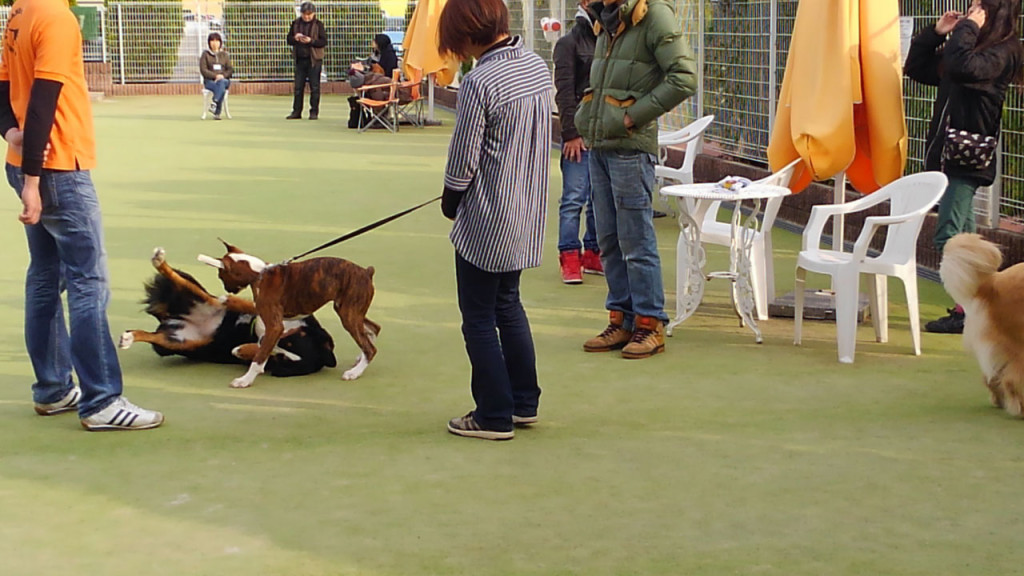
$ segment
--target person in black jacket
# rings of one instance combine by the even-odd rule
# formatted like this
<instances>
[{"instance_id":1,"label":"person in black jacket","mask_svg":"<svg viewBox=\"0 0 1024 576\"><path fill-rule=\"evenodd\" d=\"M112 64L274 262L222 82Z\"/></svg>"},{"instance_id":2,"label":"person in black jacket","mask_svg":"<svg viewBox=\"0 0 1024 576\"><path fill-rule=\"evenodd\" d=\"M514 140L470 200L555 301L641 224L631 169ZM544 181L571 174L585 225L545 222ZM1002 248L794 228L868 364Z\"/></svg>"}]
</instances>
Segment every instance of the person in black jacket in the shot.
<instances>
[{"instance_id":1,"label":"person in black jacket","mask_svg":"<svg viewBox=\"0 0 1024 576\"><path fill-rule=\"evenodd\" d=\"M1010 84L1021 79L1024 53L1018 28L1021 10L1020 0L973 0L966 14L948 10L934 25L914 36L904 69L909 77L921 83L939 87L926 137L925 170L943 171L949 178L948 187L940 202L934 243L941 252L947 240L956 234L975 230L972 202L977 187L992 185L996 175L996 161L982 168L960 166L953 161L943 161L943 148L946 142L946 127L984 136L998 137L1004 100ZM957 304L947 316L926 324L926 331L944 333L963 333L964 310Z\"/></svg>"},{"instance_id":2,"label":"person in black jacket","mask_svg":"<svg viewBox=\"0 0 1024 576\"><path fill-rule=\"evenodd\" d=\"M372 42L371 64L379 65L381 69L380 73L390 79L394 69L398 67L398 58L390 37L386 34L380 33L375 36Z\"/></svg>"},{"instance_id":3,"label":"person in black jacket","mask_svg":"<svg viewBox=\"0 0 1024 576\"><path fill-rule=\"evenodd\" d=\"M292 46L295 64L293 109L286 119L300 119L304 101L304 92L307 81L310 87L310 105L309 120L318 119L320 99L320 83L323 60L323 50L327 43L327 36L323 23L315 17L315 5L308 1L302 3L300 7L301 16L292 22L287 38L287 44Z\"/></svg>"},{"instance_id":4,"label":"person in black jacket","mask_svg":"<svg viewBox=\"0 0 1024 576\"><path fill-rule=\"evenodd\" d=\"M582 272L603 274L595 224L589 170L589 154L576 127L574 119L577 108L585 90L589 87L590 72L596 40L591 17L585 8L585 2L581 1L571 31L556 42L553 54L554 68L555 100L561 125L562 153L560 164L563 177L563 184L559 212L559 234L558 247L562 283L571 284L582 284ZM585 208L585 230L582 245L579 238L581 214Z\"/></svg>"}]
</instances>

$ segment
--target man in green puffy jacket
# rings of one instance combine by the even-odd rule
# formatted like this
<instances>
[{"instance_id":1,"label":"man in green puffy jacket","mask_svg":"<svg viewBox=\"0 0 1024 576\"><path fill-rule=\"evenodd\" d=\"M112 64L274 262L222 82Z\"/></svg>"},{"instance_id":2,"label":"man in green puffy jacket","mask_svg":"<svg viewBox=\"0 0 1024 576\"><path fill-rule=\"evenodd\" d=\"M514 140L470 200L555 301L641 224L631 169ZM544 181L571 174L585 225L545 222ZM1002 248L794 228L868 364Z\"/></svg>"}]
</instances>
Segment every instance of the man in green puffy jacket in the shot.
<instances>
[{"instance_id":1,"label":"man in green puffy jacket","mask_svg":"<svg viewBox=\"0 0 1024 576\"><path fill-rule=\"evenodd\" d=\"M696 92L696 66L691 52L681 35L672 6L665 0L607 0L592 13L597 39L588 92L584 96L575 116L576 125L590 151L590 170L599 247L609 289L606 304L611 319L607 329L583 345L587 352L602 352L620 349L624 358L645 358L664 351L664 326L668 319L664 309L664 289L653 219L652 197L658 149L658 118Z\"/></svg>"}]
</instances>

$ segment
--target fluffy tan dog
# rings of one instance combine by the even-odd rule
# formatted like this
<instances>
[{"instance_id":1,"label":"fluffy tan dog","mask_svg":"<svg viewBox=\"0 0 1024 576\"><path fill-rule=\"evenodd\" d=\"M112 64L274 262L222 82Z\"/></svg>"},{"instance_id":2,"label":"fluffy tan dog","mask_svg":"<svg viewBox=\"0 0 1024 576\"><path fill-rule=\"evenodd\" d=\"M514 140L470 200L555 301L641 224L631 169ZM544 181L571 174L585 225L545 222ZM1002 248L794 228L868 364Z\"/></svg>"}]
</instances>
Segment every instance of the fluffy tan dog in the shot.
<instances>
[{"instance_id":1,"label":"fluffy tan dog","mask_svg":"<svg viewBox=\"0 0 1024 576\"><path fill-rule=\"evenodd\" d=\"M980 367L993 404L1018 417L1024 412L1024 262L999 272L1003 258L998 246L985 240L979 234L958 234L945 244L940 274L945 289L965 310L963 341L964 347L975 355Z\"/></svg>"}]
</instances>

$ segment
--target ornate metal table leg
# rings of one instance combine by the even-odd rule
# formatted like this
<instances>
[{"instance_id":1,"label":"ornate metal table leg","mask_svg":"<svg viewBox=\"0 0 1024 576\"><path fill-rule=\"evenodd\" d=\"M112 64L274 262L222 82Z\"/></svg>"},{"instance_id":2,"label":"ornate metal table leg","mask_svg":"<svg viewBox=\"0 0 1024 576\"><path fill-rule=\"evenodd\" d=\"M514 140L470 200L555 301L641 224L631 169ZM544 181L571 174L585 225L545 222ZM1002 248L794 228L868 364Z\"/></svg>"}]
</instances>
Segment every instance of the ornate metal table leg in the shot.
<instances>
[{"instance_id":1,"label":"ornate metal table leg","mask_svg":"<svg viewBox=\"0 0 1024 576\"><path fill-rule=\"evenodd\" d=\"M677 243L676 296L676 317L666 326L666 334L671 336L675 327L691 316L700 305L704 292L706 280L704 276L705 252L700 239L700 227L694 216L704 217L699 207L693 211L698 214L692 215L685 199L677 197L678 213L678 220L680 231Z\"/></svg>"},{"instance_id":2,"label":"ornate metal table leg","mask_svg":"<svg viewBox=\"0 0 1024 576\"><path fill-rule=\"evenodd\" d=\"M750 213L744 220L739 201L733 214L732 229L730 268L735 274L733 286L733 300L736 311L741 320L754 332L756 343L763 343L762 335L757 323L751 272L750 254L758 229L758 222L757 217L762 207L762 201L755 198L752 202L752 208Z\"/></svg>"}]
</instances>

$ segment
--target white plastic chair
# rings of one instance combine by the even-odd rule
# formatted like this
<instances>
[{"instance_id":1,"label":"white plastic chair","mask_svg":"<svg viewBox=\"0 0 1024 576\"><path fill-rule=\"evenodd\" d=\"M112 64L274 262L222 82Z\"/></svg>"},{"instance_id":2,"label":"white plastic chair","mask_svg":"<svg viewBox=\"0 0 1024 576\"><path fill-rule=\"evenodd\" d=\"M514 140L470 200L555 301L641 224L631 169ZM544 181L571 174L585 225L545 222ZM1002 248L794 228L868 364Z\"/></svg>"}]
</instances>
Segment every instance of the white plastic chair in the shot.
<instances>
[{"instance_id":1,"label":"white plastic chair","mask_svg":"<svg viewBox=\"0 0 1024 576\"><path fill-rule=\"evenodd\" d=\"M201 119L204 120L206 119L213 96L213 92L205 88L205 85L200 81L201 88L202 102L203 105ZM225 93L222 105L222 112L228 119L232 118L228 106L229 94L230 90L224 92Z\"/></svg>"},{"instance_id":2,"label":"white plastic chair","mask_svg":"<svg viewBox=\"0 0 1024 576\"><path fill-rule=\"evenodd\" d=\"M920 355L920 327L916 271L916 242L925 217L947 188L947 176L937 172L925 172L900 178L868 196L843 204L814 206L803 234L802 247L797 260L795 294L795 345L801 344L805 278L807 271L830 275L835 292L838 358L841 363L854 362L857 324L857 309L860 275L864 273L873 276L869 291L871 315L877 342L888 342L888 306L886 276L895 276L902 280L906 291L914 354ZM889 216L867 216L852 253L820 249L821 238L826 222L832 216L860 212L886 201L890 202ZM884 247L878 256L870 257L866 252L877 229L888 226Z\"/></svg>"},{"instance_id":3,"label":"white plastic chair","mask_svg":"<svg viewBox=\"0 0 1024 576\"><path fill-rule=\"evenodd\" d=\"M678 130L672 131L665 131L659 130L659 153L658 164L655 168L655 176L660 186L666 179L675 181L681 184L694 184L693 171L693 166L702 146L704 132L714 119L714 115L708 115L697 120ZM671 168L664 165L668 158L668 147L681 145L686 144L683 163L679 168ZM666 198L662 197L662 205L668 208L671 204ZM715 204L708 212L717 212L719 204Z\"/></svg>"}]
</instances>

